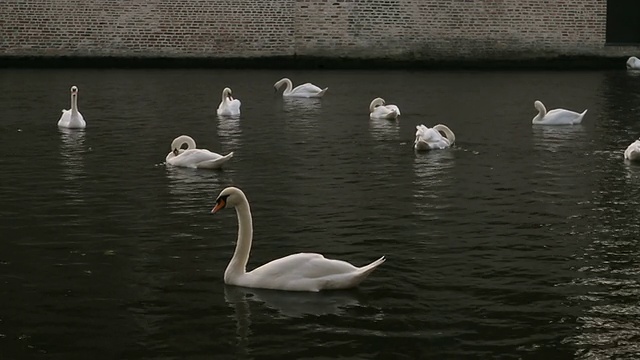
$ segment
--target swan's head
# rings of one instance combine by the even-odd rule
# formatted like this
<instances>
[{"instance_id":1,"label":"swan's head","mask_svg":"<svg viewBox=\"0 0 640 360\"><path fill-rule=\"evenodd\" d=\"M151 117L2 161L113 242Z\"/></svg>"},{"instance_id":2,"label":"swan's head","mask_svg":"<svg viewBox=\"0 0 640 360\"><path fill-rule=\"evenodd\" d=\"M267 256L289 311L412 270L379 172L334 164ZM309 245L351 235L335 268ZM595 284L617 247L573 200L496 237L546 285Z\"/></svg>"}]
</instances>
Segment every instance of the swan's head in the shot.
<instances>
[{"instance_id":1,"label":"swan's head","mask_svg":"<svg viewBox=\"0 0 640 360\"><path fill-rule=\"evenodd\" d=\"M215 205L211 211L212 215L219 211L227 207L234 207L244 202L246 202L246 198L243 192L239 189L235 187L227 187L219 194L216 200Z\"/></svg>"},{"instance_id":2,"label":"swan's head","mask_svg":"<svg viewBox=\"0 0 640 360\"><path fill-rule=\"evenodd\" d=\"M232 90L229 88L227 87L223 89L223 97L230 99L228 100L233 100L232 95Z\"/></svg>"},{"instance_id":3,"label":"swan's head","mask_svg":"<svg viewBox=\"0 0 640 360\"><path fill-rule=\"evenodd\" d=\"M72 86L70 90L72 96L76 96L78 92L78 90L77 86Z\"/></svg>"},{"instance_id":4,"label":"swan's head","mask_svg":"<svg viewBox=\"0 0 640 360\"><path fill-rule=\"evenodd\" d=\"M384 99L378 97L378 98L373 99L371 103L370 104L370 110L372 113L374 109L379 106L385 105L385 103Z\"/></svg>"},{"instance_id":5,"label":"swan's head","mask_svg":"<svg viewBox=\"0 0 640 360\"><path fill-rule=\"evenodd\" d=\"M637 57L633 56L632 56L627 60L626 64L626 68L629 69L634 69L636 65L636 63L640 61Z\"/></svg>"}]
</instances>

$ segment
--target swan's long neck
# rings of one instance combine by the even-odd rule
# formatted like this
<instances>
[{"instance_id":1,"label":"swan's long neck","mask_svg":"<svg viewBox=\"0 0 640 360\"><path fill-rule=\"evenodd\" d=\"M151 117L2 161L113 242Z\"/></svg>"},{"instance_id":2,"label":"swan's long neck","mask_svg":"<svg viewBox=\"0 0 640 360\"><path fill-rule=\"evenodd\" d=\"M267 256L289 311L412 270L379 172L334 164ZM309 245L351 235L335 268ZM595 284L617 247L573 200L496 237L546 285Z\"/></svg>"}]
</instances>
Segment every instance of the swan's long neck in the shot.
<instances>
[{"instance_id":1,"label":"swan's long neck","mask_svg":"<svg viewBox=\"0 0 640 360\"><path fill-rule=\"evenodd\" d=\"M282 84L286 84L286 87L283 93L286 94L290 93L292 91L293 85L291 80L287 78L284 78L280 80L276 85L278 88L282 86Z\"/></svg>"},{"instance_id":2,"label":"swan's long neck","mask_svg":"<svg viewBox=\"0 0 640 360\"><path fill-rule=\"evenodd\" d=\"M224 91L223 89L221 100L222 104L223 102L224 104L227 99L229 95L228 96L228 92L226 88Z\"/></svg>"},{"instance_id":3,"label":"swan's long neck","mask_svg":"<svg viewBox=\"0 0 640 360\"><path fill-rule=\"evenodd\" d=\"M451 146L455 141L455 134L445 125L439 124L433 127L438 131L442 131L445 135L445 137L448 141Z\"/></svg>"},{"instance_id":4,"label":"swan's long neck","mask_svg":"<svg viewBox=\"0 0 640 360\"><path fill-rule=\"evenodd\" d=\"M547 113L546 108L542 102L538 101L535 102L535 108L540 112L534 120L534 122L542 120L546 114Z\"/></svg>"},{"instance_id":5,"label":"swan's long neck","mask_svg":"<svg viewBox=\"0 0 640 360\"><path fill-rule=\"evenodd\" d=\"M71 97L71 110L72 114L76 114L78 113L77 100L77 94L72 94Z\"/></svg>"},{"instance_id":6,"label":"swan's long neck","mask_svg":"<svg viewBox=\"0 0 640 360\"><path fill-rule=\"evenodd\" d=\"M249 257L252 244L252 234L253 230L252 225L252 218L249 204L245 197L243 202L236 206L236 210L238 221L238 236L235 250L232 258L225 271L225 280L228 276L235 275L241 275L246 273L246 267Z\"/></svg>"}]
</instances>

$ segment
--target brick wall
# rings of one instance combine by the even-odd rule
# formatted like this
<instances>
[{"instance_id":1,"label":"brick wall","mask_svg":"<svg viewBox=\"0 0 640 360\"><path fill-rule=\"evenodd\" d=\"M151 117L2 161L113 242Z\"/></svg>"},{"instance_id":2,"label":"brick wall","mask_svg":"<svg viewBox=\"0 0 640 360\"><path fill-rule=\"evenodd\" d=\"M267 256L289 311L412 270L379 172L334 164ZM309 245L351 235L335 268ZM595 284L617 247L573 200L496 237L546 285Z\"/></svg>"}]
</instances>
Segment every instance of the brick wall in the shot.
<instances>
[{"instance_id":1,"label":"brick wall","mask_svg":"<svg viewBox=\"0 0 640 360\"><path fill-rule=\"evenodd\" d=\"M0 56L107 56L130 57L185 57L218 58L305 55L309 56L421 60L426 59L476 59L548 57L560 55L623 56L630 52L628 47L605 47L606 0L171 0L0 0Z\"/></svg>"}]
</instances>

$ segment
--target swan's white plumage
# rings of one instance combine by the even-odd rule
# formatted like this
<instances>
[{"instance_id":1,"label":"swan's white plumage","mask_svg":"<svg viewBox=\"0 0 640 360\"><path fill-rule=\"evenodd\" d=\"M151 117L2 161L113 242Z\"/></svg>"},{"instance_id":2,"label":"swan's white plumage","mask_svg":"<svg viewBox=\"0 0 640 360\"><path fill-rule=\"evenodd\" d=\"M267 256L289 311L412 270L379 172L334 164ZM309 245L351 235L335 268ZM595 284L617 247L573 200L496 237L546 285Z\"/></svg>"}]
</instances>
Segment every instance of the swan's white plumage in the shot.
<instances>
[{"instance_id":1,"label":"swan's white plumage","mask_svg":"<svg viewBox=\"0 0 640 360\"><path fill-rule=\"evenodd\" d=\"M626 63L626 68L629 70L640 70L640 59L634 56L630 56Z\"/></svg>"},{"instance_id":2,"label":"swan's white plumage","mask_svg":"<svg viewBox=\"0 0 640 360\"><path fill-rule=\"evenodd\" d=\"M313 84L309 83L305 83L300 85L293 88L293 85L290 79L286 78L283 78L274 84L276 91L284 84L286 84L286 88L283 92L283 97L295 97L314 98L318 98L323 96L328 89L328 87L323 89Z\"/></svg>"},{"instance_id":3,"label":"swan's white plumage","mask_svg":"<svg viewBox=\"0 0 640 360\"><path fill-rule=\"evenodd\" d=\"M76 86L72 86L70 90L71 92L71 108L68 110L62 110L62 114L57 124L60 127L74 129L72 128L82 129L86 127L86 123L82 115L79 111L77 105L78 89Z\"/></svg>"},{"instance_id":4,"label":"swan's white plumage","mask_svg":"<svg viewBox=\"0 0 640 360\"><path fill-rule=\"evenodd\" d=\"M240 108L241 104L240 100L232 98L232 90L227 87L223 89L222 94L221 102L217 110L217 115L226 116L232 116L240 114Z\"/></svg>"},{"instance_id":5,"label":"swan's white plumage","mask_svg":"<svg viewBox=\"0 0 640 360\"><path fill-rule=\"evenodd\" d=\"M235 207L239 223L238 237L235 252L225 271L224 278L225 284L255 288L294 291L309 291L316 292L322 290L352 288L361 283L374 269L385 261L384 257L362 267L357 267L345 261L329 259L320 254L312 253L298 253L274 260L246 273L246 267L251 249L253 229L250 207L247 198L240 189L233 187L228 187L221 192L212 211L213 214L225 207Z\"/></svg>"},{"instance_id":6,"label":"swan's white plumage","mask_svg":"<svg viewBox=\"0 0 640 360\"><path fill-rule=\"evenodd\" d=\"M446 125L440 124L436 124L433 128L429 128L424 125L417 125L414 144L414 150L421 151L437 149L443 149L451 147L455 142L455 135Z\"/></svg>"},{"instance_id":7,"label":"swan's white plumage","mask_svg":"<svg viewBox=\"0 0 640 360\"><path fill-rule=\"evenodd\" d=\"M628 146L624 153L624 158L625 160L634 161L640 161L640 139L633 142L633 143Z\"/></svg>"},{"instance_id":8,"label":"swan's white plumage","mask_svg":"<svg viewBox=\"0 0 640 360\"><path fill-rule=\"evenodd\" d=\"M370 119L385 119L392 120L397 118L400 114L400 109L395 105L386 105L384 99L380 98L376 98L371 101L369 109L370 111Z\"/></svg>"},{"instance_id":9,"label":"swan's white plumage","mask_svg":"<svg viewBox=\"0 0 640 360\"><path fill-rule=\"evenodd\" d=\"M166 163L174 166L195 168L208 169L217 169L233 157L233 152L223 156L217 153L212 152L206 149L197 149L195 141L190 137L186 135L181 135L173 140L171 147L171 151L166 157ZM185 144L187 145L187 149L180 148Z\"/></svg>"},{"instance_id":10,"label":"swan's white plumage","mask_svg":"<svg viewBox=\"0 0 640 360\"><path fill-rule=\"evenodd\" d=\"M533 106L540 112L532 119L532 124L549 125L572 125L581 123L587 111L587 109L580 113L564 109L555 109L547 111L542 101L536 100Z\"/></svg>"}]
</instances>

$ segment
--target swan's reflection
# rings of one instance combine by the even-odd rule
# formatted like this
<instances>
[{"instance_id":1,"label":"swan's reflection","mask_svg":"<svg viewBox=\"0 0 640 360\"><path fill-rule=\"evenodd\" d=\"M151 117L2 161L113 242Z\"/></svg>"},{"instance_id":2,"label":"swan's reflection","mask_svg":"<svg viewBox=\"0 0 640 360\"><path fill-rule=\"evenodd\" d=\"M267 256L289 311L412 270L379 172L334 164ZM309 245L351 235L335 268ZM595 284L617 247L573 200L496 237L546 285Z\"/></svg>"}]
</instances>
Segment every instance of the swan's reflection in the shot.
<instances>
[{"instance_id":1,"label":"swan's reflection","mask_svg":"<svg viewBox=\"0 0 640 360\"><path fill-rule=\"evenodd\" d=\"M450 171L455 166L455 149L444 149L442 150L433 150L426 152L416 153L414 161L414 171L415 175L414 186L415 191L414 196L416 209L422 214L425 212L432 212L436 213L447 205L443 203L442 198L447 196L446 189L451 182L452 178Z\"/></svg>"},{"instance_id":2,"label":"swan's reflection","mask_svg":"<svg viewBox=\"0 0 640 360\"><path fill-rule=\"evenodd\" d=\"M400 128L398 120L375 120L369 119L370 131L373 138L378 141L387 141L398 140L399 136L399 130Z\"/></svg>"},{"instance_id":3,"label":"swan's reflection","mask_svg":"<svg viewBox=\"0 0 640 360\"><path fill-rule=\"evenodd\" d=\"M277 311L280 315L288 317L303 317L307 315L319 316L333 314L335 315L343 313L347 307L360 306L359 302L355 295L355 291L328 291L315 293L305 292L295 292L261 289L246 288L233 286L225 286L225 299L229 305L236 308L238 316L250 316L249 301L255 301ZM241 321L238 319L239 324L244 323L249 324L250 320ZM238 312L239 307L241 311Z\"/></svg>"},{"instance_id":4,"label":"swan's reflection","mask_svg":"<svg viewBox=\"0 0 640 360\"><path fill-rule=\"evenodd\" d=\"M227 184L229 176L223 171L212 171L170 166L166 166L166 172L169 183L169 191L173 196L173 200L169 202L172 214L189 214L202 213L202 207L201 203L203 194L214 194L216 189L222 188L226 180Z\"/></svg>"},{"instance_id":5,"label":"swan's reflection","mask_svg":"<svg viewBox=\"0 0 640 360\"><path fill-rule=\"evenodd\" d=\"M532 126L533 136L534 148L540 150L546 150L555 152L565 147L575 147L575 145L583 142L587 134L586 131L582 125L573 125L569 126Z\"/></svg>"},{"instance_id":6,"label":"swan's reflection","mask_svg":"<svg viewBox=\"0 0 640 360\"><path fill-rule=\"evenodd\" d=\"M221 149L221 153L225 153L231 151L235 151L241 147L241 137L242 133L240 125L240 121L238 117L232 117L227 116L223 117L218 117L218 123L217 130L219 139L221 144L224 145L224 149Z\"/></svg>"},{"instance_id":7,"label":"swan's reflection","mask_svg":"<svg viewBox=\"0 0 640 360\"><path fill-rule=\"evenodd\" d=\"M316 118L321 109L322 104L321 99L317 98L305 98L287 97L283 97L283 108L284 112L290 115L290 117L301 119L307 119Z\"/></svg>"},{"instance_id":8,"label":"swan's reflection","mask_svg":"<svg viewBox=\"0 0 640 360\"><path fill-rule=\"evenodd\" d=\"M61 137L60 156L61 154L63 172L62 176L65 181L71 182L80 180L85 176L83 155L85 151L85 147L84 143L85 139L85 130L79 129L59 128ZM81 190L75 185L70 185L64 189L68 194L72 195L73 199L81 201Z\"/></svg>"}]
</instances>

